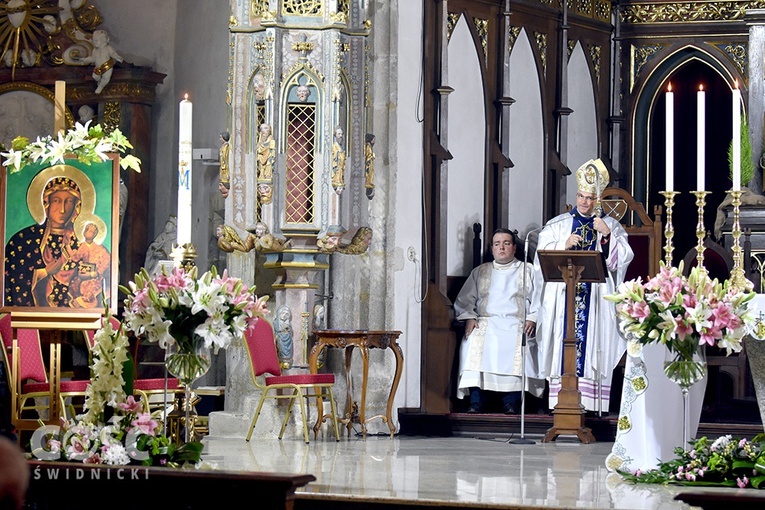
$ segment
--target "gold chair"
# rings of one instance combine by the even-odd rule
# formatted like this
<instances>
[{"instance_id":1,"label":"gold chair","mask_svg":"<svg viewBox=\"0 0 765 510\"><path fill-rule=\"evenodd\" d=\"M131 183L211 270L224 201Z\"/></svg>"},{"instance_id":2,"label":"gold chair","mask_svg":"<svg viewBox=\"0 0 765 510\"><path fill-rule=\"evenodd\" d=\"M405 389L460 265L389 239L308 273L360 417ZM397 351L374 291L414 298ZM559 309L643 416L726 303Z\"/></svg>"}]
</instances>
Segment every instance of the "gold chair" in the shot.
<instances>
[{"instance_id":1,"label":"gold chair","mask_svg":"<svg viewBox=\"0 0 765 510\"><path fill-rule=\"evenodd\" d=\"M262 392L260 400L252 420L246 441L250 440L265 400L269 398L276 399L288 399L289 403L278 438L282 439L294 404L297 399L301 408L304 442L309 444L309 436L304 398L328 398L330 402L331 414L336 440L340 440L336 410L336 405L332 390L334 383L334 374L306 374L282 375L276 349L273 327L266 319L260 318L252 328L247 329L245 336L245 345L250 361L252 379L255 385ZM259 379L260 375L265 375L263 384ZM280 390L286 390L290 393L281 393Z\"/></svg>"},{"instance_id":2,"label":"gold chair","mask_svg":"<svg viewBox=\"0 0 765 510\"><path fill-rule=\"evenodd\" d=\"M50 398L46 404L28 402L37 398L48 397L55 394L53 382L49 380L43 357L39 331L35 329L18 329L14 339L10 314L4 314L0 319L0 333L3 343L3 360L7 366L9 388L12 392L12 419L17 429L19 421L24 413L28 411L36 411L40 413L51 409ZM86 390L90 383L89 379L82 380L59 380L60 389L58 393L60 409L66 410L65 399L75 397L84 397Z\"/></svg>"}]
</instances>

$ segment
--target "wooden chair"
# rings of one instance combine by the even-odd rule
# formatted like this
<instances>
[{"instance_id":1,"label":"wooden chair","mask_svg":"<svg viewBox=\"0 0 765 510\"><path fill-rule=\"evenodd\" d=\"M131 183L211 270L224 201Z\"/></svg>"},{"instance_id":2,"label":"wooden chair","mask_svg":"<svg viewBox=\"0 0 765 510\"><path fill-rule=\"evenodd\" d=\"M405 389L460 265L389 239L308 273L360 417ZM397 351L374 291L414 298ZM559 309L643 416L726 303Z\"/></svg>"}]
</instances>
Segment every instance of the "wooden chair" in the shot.
<instances>
[{"instance_id":1,"label":"wooden chair","mask_svg":"<svg viewBox=\"0 0 765 510\"><path fill-rule=\"evenodd\" d=\"M49 380L42 353L42 349L39 331L32 329L18 329L16 338L13 337L10 314L4 314L0 319L0 333L3 343L3 360L7 367L8 379L8 385L12 392L12 419L15 426L24 413L30 411L42 412L50 408L50 399L47 404L29 403L37 398L49 397L54 394L53 382ZM83 380L60 380L60 409L65 410L65 399L75 397L84 397L86 390L90 383L89 379Z\"/></svg>"},{"instance_id":2,"label":"wooden chair","mask_svg":"<svg viewBox=\"0 0 765 510\"><path fill-rule=\"evenodd\" d=\"M620 188L610 187L605 189L601 196L604 214L608 215L620 222L628 234L628 241L635 255L627 270L625 280L630 280L641 276L644 281L658 273L662 256L663 228L661 217L663 210L661 206L654 206L654 220L648 216L643 205L635 200L627 191Z\"/></svg>"},{"instance_id":3,"label":"wooden chair","mask_svg":"<svg viewBox=\"0 0 765 510\"><path fill-rule=\"evenodd\" d=\"M245 347L250 360L251 375L254 384L262 393L245 441L250 440L264 403L268 398L277 399L288 399L289 403L278 438L282 439L295 401L298 401L301 409L303 432L305 443L310 443L304 399L313 398L328 398L330 402L331 414L336 440L340 440L335 401L332 391L334 383L334 374L306 374L282 375L275 345L275 338L272 326L266 319L260 318L253 327L248 329L245 334ZM259 379L260 375L265 375L263 384ZM288 394L282 394L279 390L288 390Z\"/></svg>"}]
</instances>

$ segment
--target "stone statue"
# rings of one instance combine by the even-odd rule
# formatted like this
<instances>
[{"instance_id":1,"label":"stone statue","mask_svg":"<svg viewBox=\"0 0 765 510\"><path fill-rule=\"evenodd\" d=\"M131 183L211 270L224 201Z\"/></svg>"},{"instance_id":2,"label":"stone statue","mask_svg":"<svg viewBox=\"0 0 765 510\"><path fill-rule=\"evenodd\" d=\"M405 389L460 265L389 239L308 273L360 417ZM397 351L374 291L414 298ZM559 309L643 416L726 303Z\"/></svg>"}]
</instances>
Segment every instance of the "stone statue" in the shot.
<instances>
[{"instance_id":1,"label":"stone statue","mask_svg":"<svg viewBox=\"0 0 765 510\"><path fill-rule=\"evenodd\" d=\"M258 73L253 76L253 86L255 93L255 100L260 101L264 100L265 96L265 92L266 86L264 78L261 73Z\"/></svg>"},{"instance_id":2,"label":"stone statue","mask_svg":"<svg viewBox=\"0 0 765 510\"><path fill-rule=\"evenodd\" d=\"M95 114L94 110L91 106L87 105L81 105L78 110L79 123L83 125L94 118Z\"/></svg>"},{"instance_id":3,"label":"stone statue","mask_svg":"<svg viewBox=\"0 0 765 510\"><path fill-rule=\"evenodd\" d=\"M216 228L216 234L218 239L217 244L218 248L224 252L231 253L236 250L244 252L248 251L244 242L234 228L226 225L221 225Z\"/></svg>"},{"instance_id":4,"label":"stone statue","mask_svg":"<svg viewBox=\"0 0 765 510\"><path fill-rule=\"evenodd\" d=\"M264 123L260 125L258 145L256 150L257 156L257 178L258 182L272 182L273 176L273 170L275 159L275 141L272 134L272 129L270 125Z\"/></svg>"},{"instance_id":5,"label":"stone statue","mask_svg":"<svg viewBox=\"0 0 765 510\"><path fill-rule=\"evenodd\" d=\"M722 235L722 227L724 226L726 217L725 211L726 207L732 208L732 198L730 194L727 194L726 196L717 208L717 213L714 228L714 235L716 239L721 239ZM740 198L741 202L741 207L754 206L765 206L765 196L754 193L747 188L742 188L742 194Z\"/></svg>"},{"instance_id":6,"label":"stone statue","mask_svg":"<svg viewBox=\"0 0 765 510\"><path fill-rule=\"evenodd\" d=\"M259 252L280 252L291 245L291 241L275 237L271 234L267 225L263 222L257 222L253 232L247 238L245 244L247 251L254 249Z\"/></svg>"},{"instance_id":7,"label":"stone statue","mask_svg":"<svg viewBox=\"0 0 765 510\"><path fill-rule=\"evenodd\" d=\"M258 184L257 188L257 192L259 199L260 203L264 205L271 204L273 199L273 189L270 184L264 182Z\"/></svg>"},{"instance_id":8,"label":"stone statue","mask_svg":"<svg viewBox=\"0 0 765 510\"><path fill-rule=\"evenodd\" d=\"M372 199L374 195L374 161L376 156L373 151L373 147L375 143L375 136L371 133L367 133L365 139L365 150L364 154L365 158L365 184L366 194L369 199Z\"/></svg>"},{"instance_id":9,"label":"stone statue","mask_svg":"<svg viewBox=\"0 0 765 510\"><path fill-rule=\"evenodd\" d=\"M332 164L332 175L331 179L332 185L339 195L345 187L344 177L346 158L346 154L342 144L343 144L343 128L337 127L334 133L334 141L331 148Z\"/></svg>"},{"instance_id":10,"label":"stone statue","mask_svg":"<svg viewBox=\"0 0 765 510\"><path fill-rule=\"evenodd\" d=\"M339 225L330 225L325 235L317 240L318 251L322 253L333 253L338 247L343 235L348 231Z\"/></svg>"},{"instance_id":11,"label":"stone statue","mask_svg":"<svg viewBox=\"0 0 765 510\"><path fill-rule=\"evenodd\" d=\"M311 93L311 91L309 87L305 85L299 85L296 90L296 94L298 98L301 102L307 102L308 99Z\"/></svg>"},{"instance_id":12,"label":"stone statue","mask_svg":"<svg viewBox=\"0 0 765 510\"><path fill-rule=\"evenodd\" d=\"M228 197L230 190L229 183L227 183L219 182L218 189L224 199Z\"/></svg>"},{"instance_id":13,"label":"stone statue","mask_svg":"<svg viewBox=\"0 0 765 510\"><path fill-rule=\"evenodd\" d=\"M177 221L175 216L170 216L167 221L163 231L155 239L149 246L147 250L144 266L150 274L154 274L158 268L161 261L172 260L171 254L177 238Z\"/></svg>"},{"instance_id":14,"label":"stone statue","mask_svg":"<svg viewBox=\"0 0 765 510\"><path fill-rule=\"evenodd\" d=\"M313 330L322 330L326 328L326 310L324 305L320 303L314 304L313 313Z\"/></svg>"},{"instance_id":15,"label":"stone statue","mask_svg":"<svg viewBox=\"0 0 765 510\"><path fill-rule=\"evenodd\" d=\"M220 137L221 145L219 153L219 159L220 165L219 178L220 184L224 185L228 190L230 186L230 177L229 158L230 146L229 142L230 138L230 134L228 131L220 132Z\"/></svg>"},{"instance_id":16,"label":"stone statue","mask_svg":"<svg viewBox=\"0 0 765 510\"><path fill-rule=\"evenodd\" d=\"M293 336L291 320L292 316L291 311L288 306L283 305L277 309L274 325L274 330L276 338L276 343L279 361L282 369L288 369L292 367L292 360L294 347L293 342Z\"/></svg>"},{"instance_id":17,"label":"stone statue","mask_svg":"<svg viewBox=\"0 0 765 510\"><path fill-rule=\"evenodd\" d=\"M365 253L368 249L372 239L373 232L370 227L360 227L354 235L350 243L348 244L339 245L336 249L337 252L350 255L357 255Z\"/></svg>"},{"instance_id":18,"label":"stone statue","mask_svg":"<svg viewBox=\"0 0 765 510\"><path fill-rule=\"evenodd\" d=\"M123 225L129 197L129 190L121 176L119 180L118 197L119 200L118 204L119 232L122 232Z\"/></svg>"},{"instance_id":19,"label":"stone statue","mask_svg":"<svg viewBox=\"0 0 765 510\"><path fill-rule=\"evenodd\" d=\"M123 58L111 47L109 37L105 31L100 29L93 32L92 37L93 52L88 56L82 58L80 62L87 64L96 64L92 76L97 83L96 94L100 94L110 81L113 72L113 68L116 62L122 62Z\"/></svg>"},{"instance_id":20,"label":"stone statue","mask_svg":"<svg viewBox=\"0 0 765 510\"><path fill-rule=\"evenodd\" d=\"M230 253L236 251L248 252L254 249L257 252L279 252L290 246L292 241L275 237L270 233L267 225L262 222L258 222L252 232L248 234L244 240L233 227L225 225L220 226L216 230L216 234L218 238L217 245L222 251Z\"/></svg>"}]
</instances>

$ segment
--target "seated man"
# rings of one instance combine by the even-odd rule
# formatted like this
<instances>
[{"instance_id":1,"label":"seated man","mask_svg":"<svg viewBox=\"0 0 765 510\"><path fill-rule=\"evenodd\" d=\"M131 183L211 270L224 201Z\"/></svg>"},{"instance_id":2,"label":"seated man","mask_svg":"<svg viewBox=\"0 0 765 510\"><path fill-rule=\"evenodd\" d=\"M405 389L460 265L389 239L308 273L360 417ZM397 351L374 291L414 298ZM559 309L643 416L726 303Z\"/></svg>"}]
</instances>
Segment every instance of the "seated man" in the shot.
<instances>
[{"instance_id":1,"label":"seated man","mask_svg":"<svg viewBox=\"0 0 765 510\"><path fill-rule=\"evenodd\" d=\"M482 264L473 270L459 293L454 305L458 320L465 321L465 333L460 350L458 397L470 396L469 414L484 412L487 398L485 391L500 392L505 414L517 414L521 395L523 352L521 348L523 335L533 335L536 324L536 310L530 309L533 292L533 266L516 258L516 233L502 228L496 230L492 238L491 248L494 261ZM544 380L527 379L526 389L540 397L544 389Z\"/></svg>"}]
</instances>

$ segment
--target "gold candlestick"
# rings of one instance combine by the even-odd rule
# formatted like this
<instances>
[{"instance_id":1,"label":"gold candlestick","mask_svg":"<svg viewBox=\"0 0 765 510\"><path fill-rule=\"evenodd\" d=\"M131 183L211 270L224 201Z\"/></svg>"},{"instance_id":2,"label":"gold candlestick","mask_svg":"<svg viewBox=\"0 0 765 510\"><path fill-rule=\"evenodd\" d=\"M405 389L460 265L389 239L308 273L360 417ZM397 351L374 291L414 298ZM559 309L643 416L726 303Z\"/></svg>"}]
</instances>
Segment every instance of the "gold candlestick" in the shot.
<instances>
[{"instance_id":1,"label":"gold candlestick","mask_svg":"<svg viewBox=\"0 0 765 510\"><path fill-rule=\"evenodd\" d=\"M672 212L675 196L680 192L670 191L664 191L660 192L665 198L665 208L667 212L667 219L665 229L665 236L666 240L664 248L665 256L665 263L668 267L672 267L673 246L674 228L672 222Z\"/></svg>"},{"instance_id":2,"label":"gold candlestick","mask_svg":"<svg viewBox=\"0 0 765 510\"><path fill-rule=\"evenodd\" d=\"M706 271L704 264L704 253L705 249L703 243L706 236L704 217L705 197L711 192L703 191L694 191L692 192L696 197L696 204L698 211L698 218L696 230L697 243L696 247L697 257L697 267L705 271Z\"/></svg>"},{"instance_id":3,"label":"gold candlestick","mask_svg":"<svg viewBox=\"0 0 765 510\"><path fill-rule=\"evenodd\" d=\"M746 278L742 265L742 250L739 239L742 233L740 226L739 219L742 191L738 190L729 190L728 193L732 197L733 213L734 217L731 235L733 239L733 244L732 248L734 265L731 274L730 281L732 286L742 291L751 291L753 287L753 283Z\"/></svg>"},{"instance_id":4,"label":"gold candlestick","mask_svg":"<svg viewBox=\"0 0 765 510\"><path fill-rule=\"evenodd\" d=\"M172 248L171 256L177 266L188 272L195 266L195 260L197 257L196 249L192 243L186 243L180 246L176 245Z\"/></svg>"}]
</instances>

